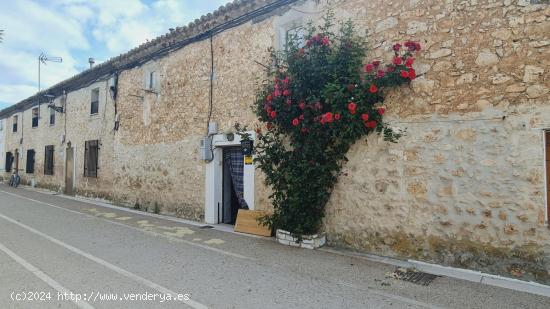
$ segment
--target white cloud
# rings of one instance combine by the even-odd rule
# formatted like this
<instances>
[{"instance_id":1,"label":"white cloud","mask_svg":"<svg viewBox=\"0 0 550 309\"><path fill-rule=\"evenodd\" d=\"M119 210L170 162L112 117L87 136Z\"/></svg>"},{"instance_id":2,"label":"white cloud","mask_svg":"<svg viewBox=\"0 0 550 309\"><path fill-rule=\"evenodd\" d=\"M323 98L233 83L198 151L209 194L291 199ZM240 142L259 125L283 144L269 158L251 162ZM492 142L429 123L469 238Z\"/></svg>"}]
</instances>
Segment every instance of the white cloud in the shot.
<instances>
[{"instance_id":1,"label":"white cloud","mask_svg":"<svg viewBox=\"0 0 550 309\"><path fill-rule=\"evenodd\" d=\"M37 57L42 52L52 56L63 56L63 64L51 63L42 67L42 89L53 85L78 73L86 67L87 57L109 58L125 52L168 31L168 29L182 26L199 17L230 1L227 0L107 0L45 0L39 1L20 0L16 1L5 1L0 12L0 28L5 30L4 42L0 44L0 103L15 103L35 93L37 89ZM97 64L108 59L98 59Z\"/></svg>"}]
</instances>

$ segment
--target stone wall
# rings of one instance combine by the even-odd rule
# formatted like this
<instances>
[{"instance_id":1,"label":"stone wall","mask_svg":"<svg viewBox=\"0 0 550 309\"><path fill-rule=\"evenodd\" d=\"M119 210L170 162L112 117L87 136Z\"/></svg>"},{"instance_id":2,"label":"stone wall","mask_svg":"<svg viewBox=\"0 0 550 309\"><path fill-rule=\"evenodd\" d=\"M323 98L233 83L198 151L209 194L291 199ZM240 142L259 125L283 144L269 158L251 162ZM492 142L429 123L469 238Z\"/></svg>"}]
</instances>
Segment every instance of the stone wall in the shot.
<instances>
[{"instance_id":1,"label":"stone wall","mask_svg":"<svg viewBox=\"0 0 550 309\"><path fill-rule=\"evenodd\" d=\"M419 76L412 84L387 94L387 119L395 126L406 130L406 136L396 144L387 144L375 135L357 143L350 152L349 161L328 205L324 228L330 244L404 258L412 258L546 282L550 282L550 231L545 224L545 180L542 129L550 127L549 93L550 31L550 5L533 5L525 1L390 1L343 0L331 2L338 20L351 18L360 30L369 32L370 59L390 60L393 41L418 40L425 47L414 66ZM114 131L114 103L108 95L106 80L68 94L67 138L77 149L77 193L107 198L124 205L199 220L204 219L205 167L196 154L199 141L206 132L209 111L210 41L205 39L138 67L119 72L117 105L120 121L120 131ZM228 130L237 122L253 127L256 121L251 109L256 89L264 74L259 63L266 62L269 46L279 46L285 27L320 19L327 7L323 1L300 1L293 9L286 8L213 36L214 73L211 121L218 122L220 133ZM38 148L36 170L43 168L43 146L56 144L56 171L53 177L34 173L39 185L57 188L63 186L63 116L58 114L56 127L41 124L39 129L30 129L30 112L25 112L24 149ZM101 139L99 178L82 177L84 140ZM263 175L256 173L256 209L270 209L269 190L262 183ZM101 102L98 116L89 116L90 90L99 86ZM150 72L158 73L158 90L144 91L145 81ZM18 148L19 134L6 133L6 149Z\"/></svg>"},{"instance_id":2,"label":"stone wall","mask_svg":"<svg viewBox=\"0 0 550 309\"><path fill-rule=\"evenodd\" d=\"M103 197L111 197L113 183L111 174L113 169L114 104L108 94L106 81L101 81L67 94L66 101L66 113L56 113L55 125L49 125L50 110L45 103L40 105L40 116L37 128L32 128L32 108L14 115L18 115L18 129L16 133L12 133L13 116L3 120L7 123L5 150L14 153L17 148L20 152L19 169L22 183L30 184L33 179L37 186L51 189L59 192L65 187L65 150L69 141L75 150L75 157L76 175L75 179L76 189L79 194ZM84 145L87 140L100 140L98 178L92 178L84 177L83 169L84 165ZM54 175L44 175L45 146L54 145ZM95 115L90 115L91 89L99 89L99 112ZM30 148L35 150L35 158L34 173L28 175L25 170L27 158L27 152ZM63 105L62 100L60 96L54 102L57 107Z\"/></svg>"}]
</instances>

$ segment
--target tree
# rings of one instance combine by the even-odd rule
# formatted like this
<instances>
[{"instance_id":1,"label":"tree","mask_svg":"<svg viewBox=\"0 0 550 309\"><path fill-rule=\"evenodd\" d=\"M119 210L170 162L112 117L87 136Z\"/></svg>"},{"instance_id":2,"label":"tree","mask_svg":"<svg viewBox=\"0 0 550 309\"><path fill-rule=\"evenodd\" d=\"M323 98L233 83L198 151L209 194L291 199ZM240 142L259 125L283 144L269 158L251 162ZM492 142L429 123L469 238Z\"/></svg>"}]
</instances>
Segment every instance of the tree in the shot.
<instances>
[{"instance_id":1,"label":"tree","mask_svg":"<svg viewBox=\"0 0 550 309\"><path fill-rule=\"evenodd\" d=\"M310 23L304 47L298 37L291 37L285 51L278 53L272 50L267 79L258 93L254 108L259 119L266 124L267 129L257 128L259 143L257 147L256 161L266 176L266 184L274 190L271 196L275 212L261 219L264 224L289 231L297 237L318 232L325 214L324 210L350 147L361 138L372 133L382 134L387 141L396 142L401 135L383 122L384 109L382 105L384 98L384 90L408 83L417 76L412 66L414 53L420 51L420 44L408 41L403 46L394 44L395 55L391 64L384 66L377 60L364 64L366 49L364 39L358 36L351 21L341 23L338 31L333 33L333 14L329 12L322 27L314 27Z\"/></svg>"}]
</instances>

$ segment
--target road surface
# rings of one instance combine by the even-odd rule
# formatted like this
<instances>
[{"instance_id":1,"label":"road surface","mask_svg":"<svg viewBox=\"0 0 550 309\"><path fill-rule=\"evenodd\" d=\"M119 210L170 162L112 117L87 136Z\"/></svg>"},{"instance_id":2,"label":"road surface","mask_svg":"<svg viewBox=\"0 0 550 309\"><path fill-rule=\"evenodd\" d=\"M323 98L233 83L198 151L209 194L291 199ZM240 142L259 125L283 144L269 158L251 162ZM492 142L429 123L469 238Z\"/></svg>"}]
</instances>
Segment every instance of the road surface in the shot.
<instances>
[{"instance_id":1,"label":"road surface","mask_svg":"<svg viewBox=\"0 0 550 309\"><path fill-rule=\"evenodd\" d=\"M0 184L0 308L500 308L550 308L550 298L443 277L438 278L427 287L385 277L396 267L359 258L320 251L312 251L279 245L271 239L250 237L201 227L145 214L101 206L97 204L24 188L14 189Z\"/></svg>"}]
</instances>

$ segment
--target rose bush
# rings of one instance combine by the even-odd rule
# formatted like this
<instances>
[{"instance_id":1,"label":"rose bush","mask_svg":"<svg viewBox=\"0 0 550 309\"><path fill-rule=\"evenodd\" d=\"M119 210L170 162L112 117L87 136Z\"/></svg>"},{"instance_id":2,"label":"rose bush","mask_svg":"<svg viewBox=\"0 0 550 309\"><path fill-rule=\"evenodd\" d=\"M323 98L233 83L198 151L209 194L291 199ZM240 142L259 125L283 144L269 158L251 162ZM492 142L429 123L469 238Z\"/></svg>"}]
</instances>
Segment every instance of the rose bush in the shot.
<instances>
[{"instance_id":1,"label":"rose bush","mask_svg":"<svg viewBox=\"0 0 550 309\"><path fill-rule=\"evenodd\" d=\"M274 207L274 213L262 219L264 224L290 231L295 236L317 233L321 225L325 208L349 149L357 140L373 132L383 135L386 141L394 142L401 136L382 121L385 111L383 106L384 90L408 83L417 76L412 67L415 55L421 48L418 42L407 42L393 45L394 57L392 63L384 66L378 59L364 64L366 49L363 39L357 35L352 22L342 23L336 33L331 31L334 27L330 12L323 26L315 27L310 24L304 41L296 36L289 38L285 51L279 53L272 51L268 73L268 78L259 91L254 108L259 119L266 124L265 128L256 128L259 142L256 148L256 162L266 176L266 182L273 190L271 197Z\"/></svg>"}]
</instances>

